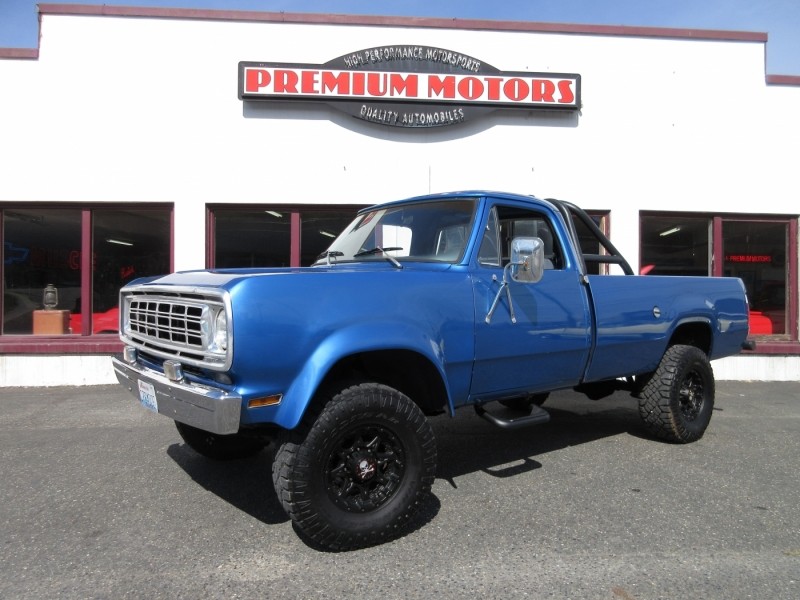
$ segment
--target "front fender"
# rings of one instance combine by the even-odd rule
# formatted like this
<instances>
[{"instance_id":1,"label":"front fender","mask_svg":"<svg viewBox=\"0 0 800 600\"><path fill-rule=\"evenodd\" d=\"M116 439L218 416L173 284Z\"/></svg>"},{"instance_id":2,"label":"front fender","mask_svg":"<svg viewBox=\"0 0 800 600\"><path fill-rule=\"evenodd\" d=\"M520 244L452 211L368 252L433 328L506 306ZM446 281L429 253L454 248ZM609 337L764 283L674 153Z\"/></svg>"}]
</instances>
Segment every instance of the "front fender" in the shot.
<instances>
[{"instance_id":1,"label":"front fender","mask_svg":"<svg viewBox=\"0 0 800 600\"><path fill-rule=\"evenodd\" d=\"M246 422L271 422L287 429L293 429L299 424L323 381L337 363L353 355L386 350L404 350L418 353L433 365L442 381L446 393L449 410L453 411L453 400L445 369L445 344L443 339L435 340L425 333L409 324L393 322L370 322L351 326L331 332L315 349L285 392L280 405L247 410Z\"/></svg>"}]
</instances>

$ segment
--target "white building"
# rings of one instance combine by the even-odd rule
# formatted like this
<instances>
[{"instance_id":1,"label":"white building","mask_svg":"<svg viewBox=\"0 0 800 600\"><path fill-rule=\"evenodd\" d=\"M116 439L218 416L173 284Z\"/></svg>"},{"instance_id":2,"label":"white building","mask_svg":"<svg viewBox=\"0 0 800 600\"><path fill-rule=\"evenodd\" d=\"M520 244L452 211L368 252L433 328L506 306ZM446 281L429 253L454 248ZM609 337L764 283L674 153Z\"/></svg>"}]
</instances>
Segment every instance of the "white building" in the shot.
<instances>
[{"instance_id":1,"label":"white building","mask_svg":"<svg viewBox=\"0 0 800 600\"><path fill-rule=\"evenodd\" d=\"M424 193L468 189L492 189L568 199L591 211L632 265L643 274L735 275L744 278L750 294L756 351L713 363L719 379L799 380L800 374L798 331L798 222L800 195L796 174L800 147L800 77L765 75L766 34L754 33L461 20L188 10L43 4L40 9L40 46L31 50L0 49L0 218L3 255L0 386L114 382L108 355L122 348L115 335L117 289L132 278L167 271L223 266L306 265L360 206ZM59 292L57 309L41 313L43 289L51 283Z\"/></svg>"}]
</instances>

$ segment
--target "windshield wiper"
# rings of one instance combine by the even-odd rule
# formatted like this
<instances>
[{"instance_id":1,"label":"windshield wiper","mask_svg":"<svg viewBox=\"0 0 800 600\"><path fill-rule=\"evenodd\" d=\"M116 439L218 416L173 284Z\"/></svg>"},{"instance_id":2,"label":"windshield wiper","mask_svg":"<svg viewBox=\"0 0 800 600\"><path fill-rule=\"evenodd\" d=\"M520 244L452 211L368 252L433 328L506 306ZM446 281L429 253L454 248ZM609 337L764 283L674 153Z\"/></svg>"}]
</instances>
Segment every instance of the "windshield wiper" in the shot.
<instances>
[{"instance_id":1,"label":"windshield wiper","mask_svg":"<svg viewBox=\"0 0 800 600\"><path fill-rule=\"evenodd\" d=\"M316 260L323 258L327 259L326 260L326 264L331 266L331 257L335 258L340 256L344 256L344 253L340 251L333 251L327 250L319 255Z\"/></svg>"},{"instance_id":2,"label":"windshield wiper","mask_svg":"<svg viewBox=\"0 0 800 600\"><path fill-rule=\"evenodd\" d=\"M403 250L403 247L388 247L384 248L375 246L376 247L356 253L352 256L356 258L381 253L384 257L396 267L401 269L403 268L402 264L386 252Z\"/></svg>"}]
</instances>

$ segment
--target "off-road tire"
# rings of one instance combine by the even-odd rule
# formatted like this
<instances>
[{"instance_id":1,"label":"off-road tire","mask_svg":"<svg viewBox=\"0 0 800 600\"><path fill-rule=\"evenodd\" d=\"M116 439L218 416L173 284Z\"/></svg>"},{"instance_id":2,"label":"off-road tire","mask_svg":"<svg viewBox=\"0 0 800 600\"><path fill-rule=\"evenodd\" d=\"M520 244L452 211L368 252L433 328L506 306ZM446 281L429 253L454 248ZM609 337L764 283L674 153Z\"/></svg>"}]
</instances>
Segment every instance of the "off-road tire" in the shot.
<instances>
[{"instance_id":1,"label":"off-road tire","mask_svg":"<svg viewBox=\"0 0 800 600\"><path fill-rule=\"evenodd\" d=\"M655 436L664 440L677 443L690 443L702 437L710 421L714 406L715 386L713 371L705 353L694 346L682 345L674 345L666 351L656 370L642 388L639 398L639 413L648 431Z\"/></svg>"},{"instance_id":2,"label":"off-road tire","mask_svg":"<svg viewBox=\"0 0 800 600\"><path fill-rule=\"evenodd\" d=\"M201 455L216 460L230 460L246 458L257 454L266 447L267 442L254 437L245 436L241 434L223 435L216 434L199 429L180 422L175 421L176 427L181 437L188 446Z\"/></svg>"},{"instance_id":3,"label":"off-road tire","mask_svg":"<svg viewBox=\"0 0 800 600\"><path fill-rule=\"evenodd\" d=\"M316 415L312 409L305 422L278 441L272 473L276 493L283 507L296 526L319 546L332 550L348 550L382 543L402 534L429 494L435 475L437 453L434 435L424 414L407 396L392 388L377 383L363 383L344 388L328 400Z\"/></svg>"}]
</instances>

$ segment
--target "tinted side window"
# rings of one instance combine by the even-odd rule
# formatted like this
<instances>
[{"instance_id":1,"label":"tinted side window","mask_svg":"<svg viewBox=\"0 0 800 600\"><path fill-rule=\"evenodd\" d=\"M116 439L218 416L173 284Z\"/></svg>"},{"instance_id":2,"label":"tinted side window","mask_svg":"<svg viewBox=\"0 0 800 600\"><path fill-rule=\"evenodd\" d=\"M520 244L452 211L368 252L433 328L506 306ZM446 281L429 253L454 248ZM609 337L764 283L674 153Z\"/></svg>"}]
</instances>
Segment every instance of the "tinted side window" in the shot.
<instances>
[{"instance_id":1,"label":"tinted side window","mask_svg":"<svg viewBox=\"0 0 800 600\"><path fill-rule=\"evenodd\" d=\"M508 264L511 241L516 237L538 237L544 242L545 258L545 269L561 269L564 265L563 254L549 219L542 213L514 207L508 207L498 206L497 210L500 232L500 240L503 264Z\"/></svg>"},{"instance_id":2,"label":"tinted side window","mask_svg":"<svg viewBox=\"0 0 800 600\"><path fill-rule=\"evenodd\" d=\"M496 208L492 208L490 215L485 228L483 237L479 252L479 262L484 265L498 267L501 265L499 237L499 227Z\"/></svg>"}]
</instances>

